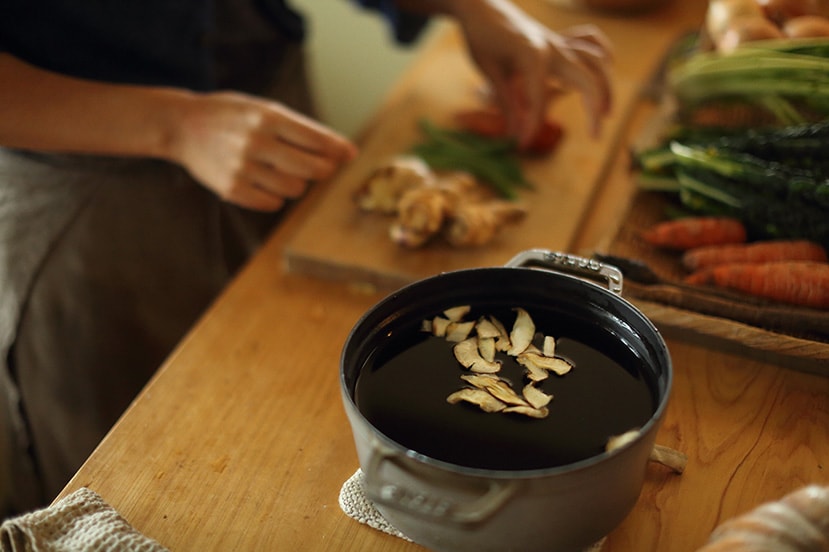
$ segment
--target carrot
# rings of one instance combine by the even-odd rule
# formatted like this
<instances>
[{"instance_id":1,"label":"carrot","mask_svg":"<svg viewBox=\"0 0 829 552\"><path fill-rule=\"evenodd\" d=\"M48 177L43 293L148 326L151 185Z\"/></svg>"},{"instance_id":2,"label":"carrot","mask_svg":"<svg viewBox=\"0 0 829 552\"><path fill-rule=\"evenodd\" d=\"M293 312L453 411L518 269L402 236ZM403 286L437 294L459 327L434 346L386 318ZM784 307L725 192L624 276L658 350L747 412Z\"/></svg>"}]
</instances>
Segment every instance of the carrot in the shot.
<instances>
[{"instance_id":1,"label":"carrot","mask_svg":"<svg viewBox=\"0 0 829 552\"><path fill-rule=\"evenodd\" d=\"M468 131L483 136L493 138L508 138L507 122L505 116L496 109L482 108L458 112L455 116L455 120L459 126ZM557 123L549 119L543 121L532 140L521 148L521 152L542 155L550 154L559 143L563 135L563 128Z\"/></svg>"},{"instance_id":2,"label":"carrot","mask_svg":"<svg viewBox=\"0 0 829 552\"><path fill-rule=\"evenodd\" d=\"M679 219L671 220L658 223L642 231L640 235L643 240L652 245L671 249L686 250L706 245L733 243L742 243L746 241L747 237L745 228L739 220L725 217L685 217Z\"/></svg>"},{"instance_id":3,"label":"carrot","mask_svg":"<svg viewBox=\"0 0 829 552\"><path fill-rule=\"evenodd\" d=\"M682 263L688 270L696 270L710 266L721 264L739 262L750 262L755 263L785 261L804 261L827 262L827 254L825 250L820 244L806 240L770 240L744 244L721 244L697 247L686 251L682 257Z\"/></svg>"},{"instance_id":4,"label":"carrot","mask_svg":"<svg viewBox=\"0 0 829 552\"><path fill-rule=\"evenodd\" d=\"M697 285L714 285L785 303L822 309L829 309L829 263L805 261L784 261L765 263L735 263L712 266L695 272L685 278L685 283Z\"/></svg>"}]
</instances>

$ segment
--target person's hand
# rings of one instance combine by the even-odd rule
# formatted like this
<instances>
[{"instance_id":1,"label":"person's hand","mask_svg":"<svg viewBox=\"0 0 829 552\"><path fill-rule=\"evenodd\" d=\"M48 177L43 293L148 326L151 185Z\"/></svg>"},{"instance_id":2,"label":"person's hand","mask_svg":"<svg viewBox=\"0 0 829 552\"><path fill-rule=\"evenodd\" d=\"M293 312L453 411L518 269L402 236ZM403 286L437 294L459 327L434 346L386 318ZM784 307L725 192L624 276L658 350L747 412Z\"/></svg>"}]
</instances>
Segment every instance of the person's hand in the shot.
<instances>
[{"instance_id":1,"label":"person's hand","mask_svg":"<svg viewBox=\"0 0 829 552\"><path fill-rule=\"evenodd\" d=\"M508 118L511 132L524 144L531 140L546 113L551 97L562 89L576 89L582 95L592 134L598 134L602 120L610 111L612 95L609 72L611 57L611 46L604 34L594 25L579 26L555 33L506 0L489 0L485 2L458 2L454 14L463 31L470 54L490 83L497 98Z\"/></svg>"},{"instance_id":2,"label":"person's hand","mask_svg":"<svg viewBox=\"0 0 829 552\"><path fill-rule=\"evenodd\" d=\"M171 147L174 159L188 170L195 179L227 201L253 210L276 211L283 207L287 199L300 197L311 182L328 179L356 155L356 148L350 141L318 123L277 103L237 93L221 92L195 96L184 108L182 120Z\"/></svg>"}]
</instances>

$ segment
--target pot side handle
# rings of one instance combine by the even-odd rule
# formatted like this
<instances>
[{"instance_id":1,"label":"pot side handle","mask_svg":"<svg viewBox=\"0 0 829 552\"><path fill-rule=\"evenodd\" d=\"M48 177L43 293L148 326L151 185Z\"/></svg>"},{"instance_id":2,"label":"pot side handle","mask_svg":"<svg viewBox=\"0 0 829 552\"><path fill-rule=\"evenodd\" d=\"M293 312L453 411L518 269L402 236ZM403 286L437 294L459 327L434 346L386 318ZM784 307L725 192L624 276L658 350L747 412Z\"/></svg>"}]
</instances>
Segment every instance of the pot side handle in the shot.
<instances>
[{"instance_id":1,"label":"pot side handle","mask_svg":"<svg viewBox=\"0 0 829 552\"><path fill-rule=\"evenodd\" d=\"M505 266L517 268L540 268L585 278L604 284L608 290L617 295L622 295L623 281L623 274L617 267L595 260L571 254L541 249L529 249L518 254L507 262Z\"/></svg>"},{"instance_id":2,"label":"pot side handle","mask_svg":"<svg viewBox=\"0 0 829 552\"><path fill-rule=\"evenodd\" d=\"M519 490L521 482L506 480L502 481L488 480L486 488L482 488L482 494L466 502L460 501L454 498L413 489L401 483L384 480L381 471L386 462L414 479L420 477L401 461L397 452L375 445L368 463L364 470L364 482L366 495L376 504L389 507L406 514L444 524L449 523L457 525L473 525L487 520L505 505Z\"/></svg>"}]
</instances>

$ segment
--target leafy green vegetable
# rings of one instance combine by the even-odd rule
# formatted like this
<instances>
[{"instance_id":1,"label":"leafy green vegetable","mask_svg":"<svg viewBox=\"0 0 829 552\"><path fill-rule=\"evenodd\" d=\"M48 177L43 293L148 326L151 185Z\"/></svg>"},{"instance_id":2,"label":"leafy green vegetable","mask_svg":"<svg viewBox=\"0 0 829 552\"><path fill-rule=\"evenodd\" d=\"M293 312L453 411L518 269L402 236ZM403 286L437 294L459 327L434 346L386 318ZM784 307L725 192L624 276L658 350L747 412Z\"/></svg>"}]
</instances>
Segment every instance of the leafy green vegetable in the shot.
<instances>
[{"instance_id":1,"label":"leafy green vegetable","mask_svg":"<svg viewBox=\"0 0 829 552\"><path fill-rule=\"evenodd\" d=\"M639 153L635 159L640 172L639 186L644 189L677 194L682 204L694 213L732 216L741 219L755 238L796 238L811 239L829 247L829 169L824 152L829 144L829 122L780 128L722 131L718 134L707 130L679 129L662 145Z\"/></svg>"},{"instance_id":2,"label":"leafy green vegetable","mask_svg":"<svg viewBox=\"0 0 829 552\"><path fill-rule=\"evenodd\" d=\"M515 141L507 139L485 137L468 131L440 128L423 119L420 126L426 137L425 141L414 146L412 152L424 160L428 165L437 170L459 170L468 172L483 182L493 187L498 194L507 199L517 199L517 188L532 188L532 184L525 179L516 152Z\"/></svg>"}]
</instances>

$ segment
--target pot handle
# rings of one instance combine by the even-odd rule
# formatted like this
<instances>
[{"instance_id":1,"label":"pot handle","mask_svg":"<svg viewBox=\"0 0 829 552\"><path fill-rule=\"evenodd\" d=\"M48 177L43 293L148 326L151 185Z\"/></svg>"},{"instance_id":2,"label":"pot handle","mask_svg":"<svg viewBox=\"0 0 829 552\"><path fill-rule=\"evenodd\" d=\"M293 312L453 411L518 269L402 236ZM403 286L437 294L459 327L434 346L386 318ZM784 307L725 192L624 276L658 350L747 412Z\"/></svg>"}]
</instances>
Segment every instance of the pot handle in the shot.
<instances>
[{"instance_id":1,"label":"pot handle","mask_svg":"<svg viewBox=\"0 0 829 552\"><path fill-rule=\"evenodd\" d=\"M595 260L576 255L542 249L530 249L520 253L507 262L505 266L518 268L529 267L534 267L552 270L558 272L582 277L605 284L608 290L617 295L622 295L623 279L622 273L617 267Z\"/></svg>"},{"instance_id":2,"label":"pot handle","mask_svg":"<svg viewBox=\"0 0 829 552\"><path fill-rule=\"evenodd\" d=\"M392 464L399 470L414 478L419 477L400 460L399 454L375 441L370 458L364 470L364 482L366 495L376 504L387 506L416 517L442 523L451 523L457 525L473 525L484 521L496 513L518 490L521 484L518 480L486 480L487 485L480 496L465 502L446 496L435 495L410 488L399 482L384 481L380 471L384 463Z\"/></svg>"}]
</instances>

